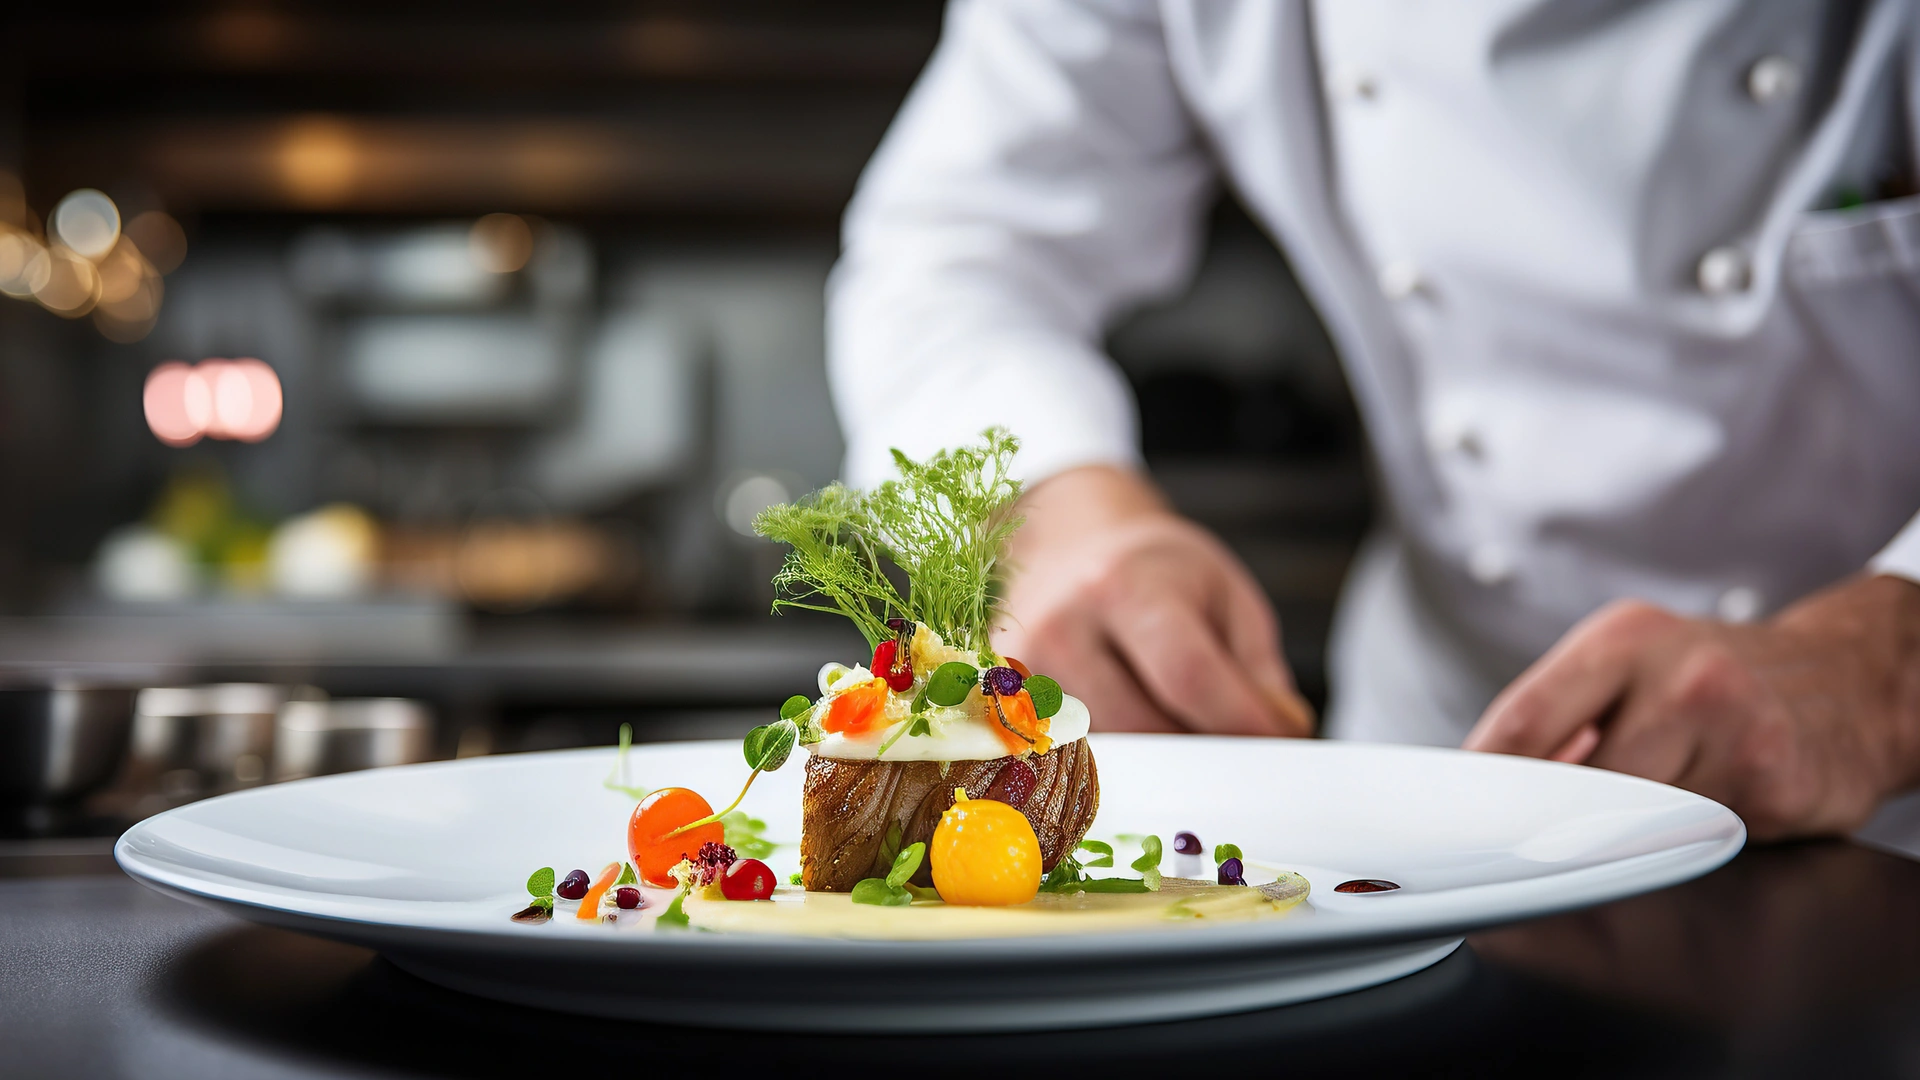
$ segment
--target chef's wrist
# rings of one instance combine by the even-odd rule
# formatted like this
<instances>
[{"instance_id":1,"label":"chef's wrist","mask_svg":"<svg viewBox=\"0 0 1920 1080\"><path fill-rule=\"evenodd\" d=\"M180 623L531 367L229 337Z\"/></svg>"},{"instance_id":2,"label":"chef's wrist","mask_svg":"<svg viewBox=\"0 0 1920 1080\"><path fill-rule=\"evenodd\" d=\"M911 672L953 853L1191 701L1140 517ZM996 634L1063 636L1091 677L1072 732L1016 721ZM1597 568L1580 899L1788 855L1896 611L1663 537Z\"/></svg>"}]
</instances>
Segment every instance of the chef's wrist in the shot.
<instances>
[{"instance_id":1,"label":"chef's wrist","mask_svg":"<svg viewBox=\"0 0 1920 1080\"><path fill-rule=\"evenodd\" d=\"M1088 536L1093 530L1107 529L1146 517L1168 516L1172 513L1163 495L1144 474L1135 469L1113 465L1088 465L1057 473L1025 491L1016 508L1026 520L1013 542L1017 557L1020 549L1042 549L1059 540Z\"/></svg>"},{"instance_id":2,"label":"chef's wrist","mask_svg":"<svg viewBox=\"0 0 1920 1080\"><path fill-rule=\"evenodd\" d=\"M1890 641L1890 668L1885 674L1888 697L1896 731L1896 759L1904 764L1904 770L1892 793L1920 790L1920 583L1900 575L1881 573L1868 577L1866 587L1872 590L1878 603L1885 605L1885 629Z\"/></svg>"},{"instance_id":3,"label":"chef's wrist","mask_svg":"<svg viewBox=\"0 0 1920 1080\"><path fill-rule=\"evenodd\" d=\"M1779 622L1785 628L1801 632L1838 635L1844 647L1853 649L1861 663L1853 672L1871 681L1869 693L1855 700L1877 701L1879 717L1861 717L1860 721L1884 726L1879 739L1887 769L1882 797L1920 789L1920 583L1888 573L1866 573L1780 613Z\"/></svg>"}]
</instances>

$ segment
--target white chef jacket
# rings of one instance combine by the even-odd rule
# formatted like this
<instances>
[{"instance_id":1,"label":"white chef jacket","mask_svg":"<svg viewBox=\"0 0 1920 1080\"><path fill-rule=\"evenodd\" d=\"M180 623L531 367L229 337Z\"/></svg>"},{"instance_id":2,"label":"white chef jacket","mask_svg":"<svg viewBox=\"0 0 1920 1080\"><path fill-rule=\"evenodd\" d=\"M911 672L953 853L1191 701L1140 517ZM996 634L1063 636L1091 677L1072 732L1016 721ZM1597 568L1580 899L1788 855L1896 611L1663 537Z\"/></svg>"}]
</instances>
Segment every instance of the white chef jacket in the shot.
<instances>
[{"instance_id":1,"label":"white chef jacket","mask_svg":"<svg viewBox=\"0 0 1920 1080\"><path fill-rule=\"evenodd\" d=\"M1382 474L1389 531L1369 545L1346 591L1334 638L1332 735L1456 745L1496 692L1580 618L1613 598L1637 596L1689 614L1751 620L1865 567L1920 578L1920 197L1823 210L1840 188L1864 189L1889 164L1912 170L1920 103L1920 23L1911 0L1799 5L1755 0L1477 0L957 0L936 53L860 182L829 288L829 363L853 483L873 483L889 469L888 447L921 456L1002 423L1024 439L1019 471L1031 480L1080 464L1137 462L1135 403L1100 344L1115 314L1186 281L1214 186L1223 180L1282 245L1342 354Z\"/></svg>"}]
</instances>

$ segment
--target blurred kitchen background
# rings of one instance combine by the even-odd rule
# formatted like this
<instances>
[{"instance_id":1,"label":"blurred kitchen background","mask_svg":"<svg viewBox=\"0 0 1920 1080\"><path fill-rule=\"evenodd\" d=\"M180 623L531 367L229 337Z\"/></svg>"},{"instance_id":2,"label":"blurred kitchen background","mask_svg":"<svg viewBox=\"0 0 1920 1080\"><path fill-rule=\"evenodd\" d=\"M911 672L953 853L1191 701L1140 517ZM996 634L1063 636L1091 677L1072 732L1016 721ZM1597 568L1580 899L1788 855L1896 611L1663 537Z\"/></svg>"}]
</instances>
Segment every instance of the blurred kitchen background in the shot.
<instances>
[{"instance_id":1,"label":"blurred kitchen background","mask_svg":"<svg viewBox=\"0 0 1920 1080\"><path fill-rule=\"evenodd\" d=\"M389 2L130 5L122 12L10 14L0 35L0 636L0 836L108 835L136 817L211 792L360 765L611 742L625 722L640 740L735 735L860 642L834 619L767 614L777 550L747 532L754 511L832 480L843 450L823 378L822 290L856 176L937 39L942 5L922 0L495 5ZM1371 510L1355 418L1329 344L1274 248L1227 197L1214 212L1209 255L1189 295L1127 319L1110 344L1138 391L1151 468L1180 507L1222 532L1251 563L1281 610L1290 658L1317 702L1330 605Z\"/></svg>"}]
</instances>

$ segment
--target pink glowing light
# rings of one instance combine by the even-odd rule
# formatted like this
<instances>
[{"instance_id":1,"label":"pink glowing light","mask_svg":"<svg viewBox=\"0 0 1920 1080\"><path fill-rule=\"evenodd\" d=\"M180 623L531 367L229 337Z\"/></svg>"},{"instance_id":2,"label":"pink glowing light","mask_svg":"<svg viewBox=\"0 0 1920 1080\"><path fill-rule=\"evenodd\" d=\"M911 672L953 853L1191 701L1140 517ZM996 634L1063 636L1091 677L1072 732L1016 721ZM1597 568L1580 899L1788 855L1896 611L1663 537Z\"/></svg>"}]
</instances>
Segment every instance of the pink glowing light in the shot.
<instances>
[{"instance_id":1,"label":"pink glowing light","mask_svg":"<svg viewBox=\"0 0 1920 1080\"><path fill-rule=\"evenodd\" d=\"M190 366L177 361L162 363L151 372L145 385L144 404L147 421L156 438L170 446L190 446L204 437L257 443L274 433L282 416L284 395L274 369L256 358L231 360L215 358Z\"/></svg>"},{"instance_id":2,"label":"pink glowing light","mask_svg":"<svg viewBox=\"0 0 1920 1080\"><path fill-rule=\"evenodd\" d=\"M144 411L150 429L159 440L170 446L188 446L197 443L204 433L204 422L195 422L188 409L188 383L196 378L188 365L174 360L158 365L147 377L144 392Z\"/></svg>"}]
</instances>

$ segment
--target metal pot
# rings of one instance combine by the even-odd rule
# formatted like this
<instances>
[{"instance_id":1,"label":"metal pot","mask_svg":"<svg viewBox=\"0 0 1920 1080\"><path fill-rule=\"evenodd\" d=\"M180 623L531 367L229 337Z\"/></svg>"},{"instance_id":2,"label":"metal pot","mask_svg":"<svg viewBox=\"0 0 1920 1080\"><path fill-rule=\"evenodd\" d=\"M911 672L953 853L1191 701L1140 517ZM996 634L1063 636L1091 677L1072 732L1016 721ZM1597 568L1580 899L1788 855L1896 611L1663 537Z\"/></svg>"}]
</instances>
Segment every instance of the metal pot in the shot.
<instances>
[{"instance_id":1,"label":"metal pot","mask_svg":"<svg viewBox=\"0 0 1920 1080\"><path fill-rule=\"evenodd\" d=\"M157 787L174 802L263 783L273 753L275 717L294 689L270 684L229 683L199 686L147 688L139 693L134 710L132 745L132 771L143 788Z\"/></svg>"},{"instance_id":2,"label":"metal pot","mask_svg":"<svg viewBox=\"0 0 1920 1080\"><path fill-rule=\"evenodd\" d=\"M64 685L47 688L0 688L0 803L32 804L74 799L109 781L127 751L134 692L129 689Z\"/></svg>"},{"instance_id":3,"label":"metal pot","mask_svg":"<svg viewBox=\"0 0 1920 1080\"><path fill-rule=\"evenodd\" d=\"M280 709L275 740L274 779L285 780L428 760L432 749L433 715L422 702L398 698L367 699L320 701L289 701Z\"/></svg>"}]
</instances>

